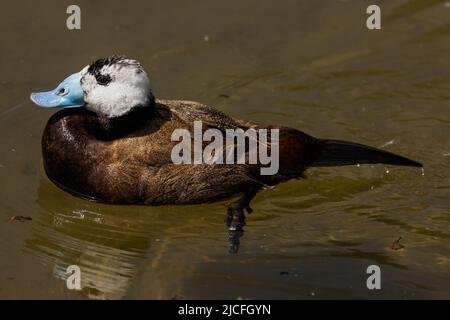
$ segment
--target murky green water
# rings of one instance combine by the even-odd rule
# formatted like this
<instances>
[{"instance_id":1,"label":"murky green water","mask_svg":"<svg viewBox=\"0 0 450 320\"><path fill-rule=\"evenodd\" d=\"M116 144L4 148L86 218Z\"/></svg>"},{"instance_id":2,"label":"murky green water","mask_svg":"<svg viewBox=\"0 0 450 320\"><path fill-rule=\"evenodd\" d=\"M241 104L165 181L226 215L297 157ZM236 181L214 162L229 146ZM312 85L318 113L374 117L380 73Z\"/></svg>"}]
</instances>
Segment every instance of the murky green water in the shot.
<instances>
[{"instance_id":1,"label":"murky green water","mask_svg":"<svg viewBox=\"0 0 450 320\"><path fill-rule=\"evenodd\" d=\"M450 3L436 0L379 1L382 11L382 31L369 31L365 26L367 1L209 1L78 1L82 11L82 31L68 31L65 26L67 1L41 2L16 1L0 4L0 298L170 298L178 294L187 298L289 298L450 298L450 58ZM318 137L343 139L379 146L423 162L426 170L378 166L315 169L308 171L306 180L288 182L275 189L262 191L253 201L254 214L248 218L238 255L229 255L224 223L226 202L206 205L151 207L101 205L75 198L58 189L49 182L42 170L40 138L44 125L53 111L39 109L28 100L29 92L53 87L62 79L95 59L114 53L124 53L141 61L150 74L153 90L157 97L194 100L213 105L233 116L264 122L276 122L292 126ZM64 280L66 266L74 264L81 266L83 291L68 291ZM366 288L366 268L373 263L382 268L382 290L370 291ZM404 249L392 250L388 245L400 236ZM31 216L32 221L9 221L10 216Z\"/></svg>"}]
</instances>

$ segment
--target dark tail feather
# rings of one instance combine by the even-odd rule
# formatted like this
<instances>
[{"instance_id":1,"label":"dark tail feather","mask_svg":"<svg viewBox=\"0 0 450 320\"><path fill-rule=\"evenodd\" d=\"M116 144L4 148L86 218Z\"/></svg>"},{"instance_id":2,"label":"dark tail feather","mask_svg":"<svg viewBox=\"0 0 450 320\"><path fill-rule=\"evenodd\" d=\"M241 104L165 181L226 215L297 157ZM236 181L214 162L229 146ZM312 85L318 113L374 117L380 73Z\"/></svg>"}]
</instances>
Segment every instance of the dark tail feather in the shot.
<instances>
[{"instance_id":1,"label":"dark tail feather","mask_svg":"<svg viewBox=\"0 0 450 320\"><path fill-rule=\"evenodd\" d=\"M422 167L421 163L409 159L383 150L360 144L350 142L335 140L319 140L323 143L323 148L317 159L313 162L312 166L315 167L338 166L361 164L374 164L378 163L405 166Z\"/></svg>"}]
</instances>

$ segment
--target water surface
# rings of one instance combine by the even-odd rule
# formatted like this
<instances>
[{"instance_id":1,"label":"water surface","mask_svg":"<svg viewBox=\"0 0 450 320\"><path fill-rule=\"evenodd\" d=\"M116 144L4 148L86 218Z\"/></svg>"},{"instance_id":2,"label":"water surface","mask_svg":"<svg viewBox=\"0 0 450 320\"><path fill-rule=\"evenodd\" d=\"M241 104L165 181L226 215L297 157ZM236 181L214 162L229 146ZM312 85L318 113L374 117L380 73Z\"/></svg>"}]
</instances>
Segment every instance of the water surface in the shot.
<instances>
[{"instance_id":1,"label":"water surface","mask_svg":"<svg viewBox=\"0 0 450 320\"><path fill-rule=\"evenodd\" d=\"M378 1L382 8L382 31L368 31L365 25L367 1L229 1L79 1L82 12L82 31L68 31L65 26L67 1L47 2L18 1L3 3L0 15L0 182L0 298L116 298L169 299L173 297L242 299L399 298L450 298L450 233L449 229L450 193L450 4L444 1ZM40 135L53 110L39 109L28 100L30 92L54 88L62 79L95 59L119 52L140 60L150 75L152 88L157 97L201 101L237 117L292 126L318 137L342 139L373 145L423 162L426 169L374 166L311 169L304 180L289 181L273 190L264 190L253 201L254 214L249 217L238 255L229 254L225 225L226 202L205 205L149 207L103 205L72 197L50 183L42 170ZM64 282L67 265L78 264L82 270L82 292L68 291ZM366 268L374 263L382 268L382 291L369 291L366 287ZM390 250L390 243L402 236L403 250ZM11 216L32 217L32 221L9 221Z\"/></svg>"}]
</instances>

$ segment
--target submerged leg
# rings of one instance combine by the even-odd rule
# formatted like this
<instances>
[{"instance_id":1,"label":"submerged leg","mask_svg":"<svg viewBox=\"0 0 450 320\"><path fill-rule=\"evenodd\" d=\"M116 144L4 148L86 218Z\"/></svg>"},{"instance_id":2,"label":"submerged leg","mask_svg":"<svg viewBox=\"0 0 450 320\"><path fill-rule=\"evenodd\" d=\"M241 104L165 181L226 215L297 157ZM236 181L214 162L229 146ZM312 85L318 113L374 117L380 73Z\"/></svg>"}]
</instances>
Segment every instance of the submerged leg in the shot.
<instances>
[{"instance_id":1,"label":"submerged leg","mask_svg":"<svg viewBox=\"0 0 450 320\"><path fill-rule=\"evenodd\" d=\"M228 228L228 235L229 249L230 253L237 253L239 248L240 243L240 239L244 233L243 227L245 226L245 214L244 210L250 215L253 211L250 206L250 202L258 192L260 188L255 188L250 189L240 198L228 206L227 217L226 224Z\"/></svg>"}]
</instances>

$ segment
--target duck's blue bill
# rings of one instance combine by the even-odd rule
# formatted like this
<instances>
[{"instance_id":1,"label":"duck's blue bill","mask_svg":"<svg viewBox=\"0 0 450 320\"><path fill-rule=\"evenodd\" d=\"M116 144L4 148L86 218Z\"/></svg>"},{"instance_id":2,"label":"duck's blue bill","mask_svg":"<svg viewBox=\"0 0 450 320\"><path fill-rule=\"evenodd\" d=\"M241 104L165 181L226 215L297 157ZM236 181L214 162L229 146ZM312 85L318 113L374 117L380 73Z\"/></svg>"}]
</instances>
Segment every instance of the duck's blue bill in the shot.
<instances>
[{"instance_id":1,"label":"duck's blue bill","mask_svg":"<svg viewBox=\"0 0 450 320\"><path fill-rule=\"evenodd\" d=\"M44 107L80 107L85 104L84 100L84 96L80 81L81 77L81 73L79 72L68 77L59 84L57 88L51 91L46 92L32 93L30 98L33 102L39 106Z\"/></svg>"}]
</instances>

